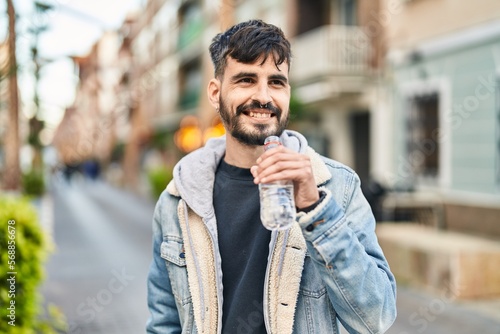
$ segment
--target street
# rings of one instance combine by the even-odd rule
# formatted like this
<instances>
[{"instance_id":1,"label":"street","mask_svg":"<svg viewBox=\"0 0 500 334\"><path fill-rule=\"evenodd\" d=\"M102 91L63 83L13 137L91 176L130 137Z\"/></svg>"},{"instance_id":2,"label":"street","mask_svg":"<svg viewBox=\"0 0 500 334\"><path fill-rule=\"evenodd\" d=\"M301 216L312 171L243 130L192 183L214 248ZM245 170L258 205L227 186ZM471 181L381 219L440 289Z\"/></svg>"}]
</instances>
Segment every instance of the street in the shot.
<instances>
[{"instance_id":1,"label":"street","mask_svg":"<svg viewBox=\"0 0 500 334\"><path fill-rule=\"evenodd\" d=\"M137 334L145 332L144 326L148 316L146 301L146 278L151 255L151 222L154 206L152 202L99 181L93 182L82 180L73 184L56 183L51 192L53 212L53 236L56 248L48 261L46 279L42 291L45 303L53 303L63 311L70 327L69 333ZM400 285L398 289L398 318L387 334L411 334L415 333L446 334L500 334L500 300L468 302L456 302L445 297L425 293Z\"/></svg>"},{"instance_id":2,"label":"street","mask_svg":"<svg viewBox=\"0 0 500 334\"><path fill-rule=\"evenodd\" d=\"M143 333L148 314L146 302L146 278L151 256L151 220L154 207L154 203L116 189L102 182L82 181L72 184L56 183L52 192L54 213L53 231L56 248L47 265L46 283L43 287L44 302L56 304L64 313L69 325L69 333L119 333L128 334Z\"/></svg>"}]
</instances>

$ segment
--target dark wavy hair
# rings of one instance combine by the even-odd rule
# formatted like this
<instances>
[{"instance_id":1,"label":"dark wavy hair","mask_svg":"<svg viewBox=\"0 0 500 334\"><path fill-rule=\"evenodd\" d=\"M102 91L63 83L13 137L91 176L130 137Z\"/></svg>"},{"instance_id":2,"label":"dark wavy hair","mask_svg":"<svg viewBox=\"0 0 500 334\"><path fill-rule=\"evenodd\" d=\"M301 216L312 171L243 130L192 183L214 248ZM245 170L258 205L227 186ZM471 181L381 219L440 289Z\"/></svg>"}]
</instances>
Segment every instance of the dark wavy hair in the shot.
<instances>
[{"instance_id":1,"label":"dark wavy hair","mask_svg":"<svg viewBox=\"0 0 500 334\"><path fill-rule=\"evenodd\" d=\"M261 20L250 20L235 25L224 32L216 35L213 39L209 49L214 68L215 76L219 77L223 76L225 68L227 64L227 58L230 57L241 63L252 64L262 56L264 63L271 54L273 58L276 66L286 62L289 66L291 62L291 47L282 30L274 25L266 23Z\"/></svg>"}]
</instances>

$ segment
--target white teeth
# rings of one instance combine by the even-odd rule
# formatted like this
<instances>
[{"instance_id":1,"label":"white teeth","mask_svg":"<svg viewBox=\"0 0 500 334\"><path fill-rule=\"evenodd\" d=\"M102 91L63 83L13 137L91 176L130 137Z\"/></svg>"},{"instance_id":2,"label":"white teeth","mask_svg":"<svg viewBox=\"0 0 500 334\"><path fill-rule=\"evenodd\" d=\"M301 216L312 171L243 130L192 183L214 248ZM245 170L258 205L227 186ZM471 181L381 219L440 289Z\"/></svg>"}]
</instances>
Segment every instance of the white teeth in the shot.
<instances>
[{"instance_id":1,"label":"white teeth","mask_svg":"<svg viewBox=\"0 0 500 334\"><path fill-rule=\"evenodd\" d=\"M270 118L271 116L271 114L269 113L260 113L250 112L249 115L250 117L259 118Z\"/></svg>"}]
</instances>

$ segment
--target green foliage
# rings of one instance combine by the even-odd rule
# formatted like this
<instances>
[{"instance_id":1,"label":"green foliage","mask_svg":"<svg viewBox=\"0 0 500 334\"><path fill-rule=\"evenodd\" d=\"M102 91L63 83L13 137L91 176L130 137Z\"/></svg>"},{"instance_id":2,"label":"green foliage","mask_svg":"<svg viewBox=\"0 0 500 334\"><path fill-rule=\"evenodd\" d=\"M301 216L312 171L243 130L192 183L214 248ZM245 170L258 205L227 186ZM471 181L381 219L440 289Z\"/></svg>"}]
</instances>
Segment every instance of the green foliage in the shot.
<instances>
[{"instance_id":1,"label":"green foliage","mask_svg":"<svg viewBox=\"0 0 500 334\"><path fill-rule=\"evenodd\" d=\"M179 101L179 107L183 109L184 110L186 110L194 108L198 105L200 100L201 90L197 87L194 89L187 90L181 94Z\"/></svg>"},{"instance_id":2,"label":"green foliage","mask_svg":"<svg viewBox=\"0 0 500 334\"><path fill-rule=\"evenodd\" d=\"M111 154L111 161L115 162L119 162L123 160L125 152L125 144L122 142L118 142L113 148Z\"/></svg>"},{"instance_id":3,"label":"green foliage","mask_svg":"<svg viewBox=\"0 0 500 334\"><path fill-rule=\"evenodd\" d=\"M291 121L299 120L303 119L307 117L307 113L305 104L298 98L294 92L292 92L290 100L290 105L289 103Z\"/></svg>"},{"instance_id":4,"label":"green foliage","mask_svg":"<svg viewBox=\"0 0 500 334\"><path fill-rule=\"evenodd\" d=\"M151 189L152 195L156 201L158 199L164 189L171 180L173 176L173 172L171 168L163 167L157 167L148 171L148 178Z\"/></svg>"},{"instance_id":5,"label":"green foliage","mask_svg":"<svg viewBox=\"0 0 500 334\"><path fill-rule=\"evenodd\" d=\"M160 150L165 150L171 146L174 141L173 136L174 138L174 131L162 130L161 130L154 132L151 138L150 146L153 148Z\"/></svg>"},{"instance_id":6,"label":"green foliage","mask_svg":"<svg viewBox=\"0 0 500 334\"><path fill-rule=\"evenodd\" d=\"M40 320L40 297L38 292L39 286L43 279L44 271L43 266L49 250L49 244L38 221L35 209L26 198L0 197L0 223L2 231L0 233L0 282L0 302L2 306L0 310L0 333L12 334L57 333L50 322ZM60 323L64 323L62 316L56 314L52 307L49 315L49 319L56 319L55 327L62 328Z\"/></svg>"},{"instance_id":7,"label":"green foliage","mask_svg":"<svg viewBox=\"0 0 500 334\"><path fill-rule=\"evenodd\" d=\"M45 184L44 180L43 173L36 171L32 170L26 173L23 173L22 178L22 182L23 190L26 195L33 196L40 196L44 194L45 188Z\"/></svg>"}]
</instances>

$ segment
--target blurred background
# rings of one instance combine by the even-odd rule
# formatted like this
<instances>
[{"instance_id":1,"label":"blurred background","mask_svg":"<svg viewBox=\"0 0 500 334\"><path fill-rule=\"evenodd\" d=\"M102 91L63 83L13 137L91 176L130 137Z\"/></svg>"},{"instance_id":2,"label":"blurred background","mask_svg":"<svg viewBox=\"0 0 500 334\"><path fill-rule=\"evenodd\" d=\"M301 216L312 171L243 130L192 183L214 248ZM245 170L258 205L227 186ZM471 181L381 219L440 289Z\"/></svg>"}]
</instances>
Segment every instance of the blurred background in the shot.
<instances>
[{"instance_id":1,"label":"blurred background","mask_svg":"<svg viewBox=\"0 0 500 334\"><path fill-rule=\"evenodd\" d=\"M398 320L388 333L500 333L500 2L496 0L457 1L447 0L49 0L0 0L0 214L3 234L9 219L43 233L36 244L46 256L35 263L22 249L22 228L18 228L18 266L31 265L44 275L36 275L35 312L18 310L17 323L44 333L143 333L147 315L145 282L151 254L151 219L156 199L171 178L172 167L184 155L202 146L209 138L225 134L218 117L206 100L206 85L214 73L207 50L213 36L237 22L257 17L282 28L292 43L293 59L290 76L292 87L290 127L304 134L315 151L353 167L361 177L363 190L378 221L376 233L398 281ZM19 217L20 212L33 212L33 218ZM2 256L2 276L9 271ZM13 330L3 322L0 332ZM19 284L32 276L18 276Z\"/></svg>"}]
</instances>

